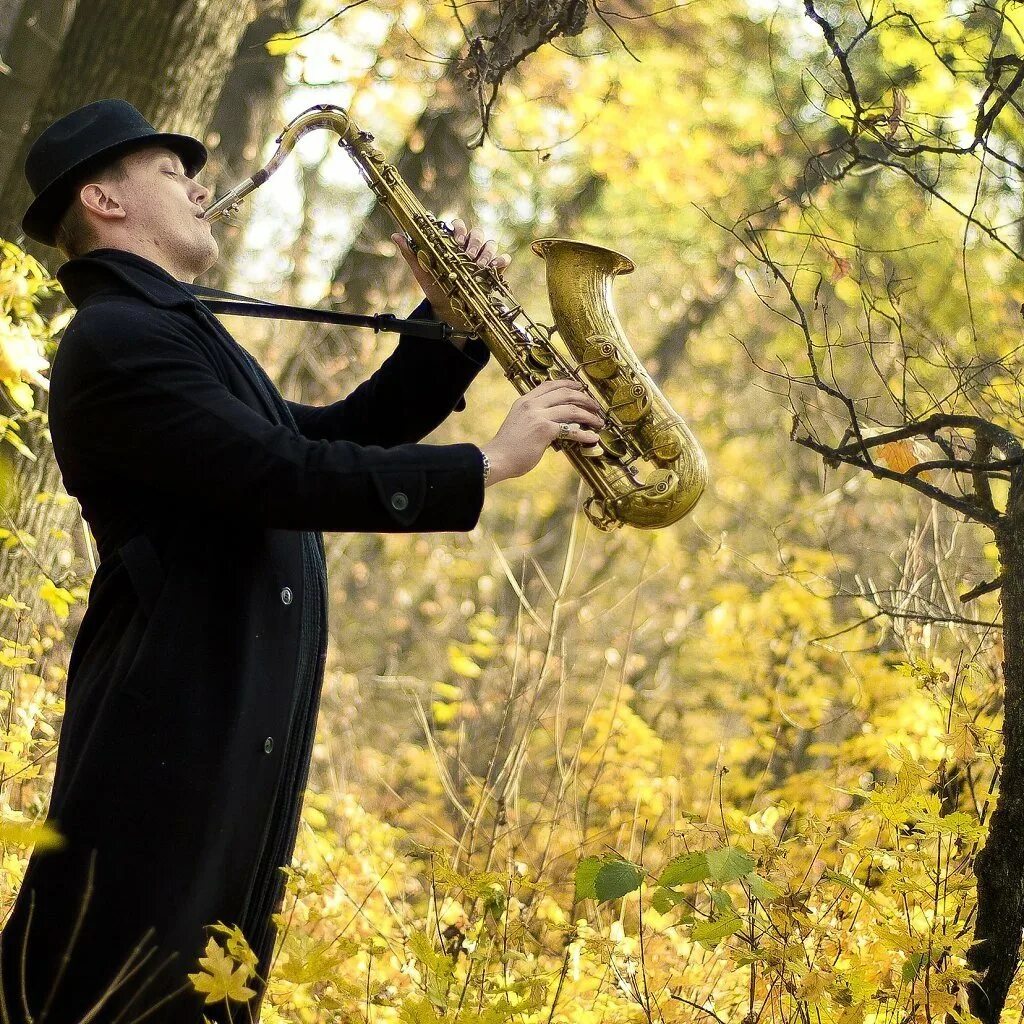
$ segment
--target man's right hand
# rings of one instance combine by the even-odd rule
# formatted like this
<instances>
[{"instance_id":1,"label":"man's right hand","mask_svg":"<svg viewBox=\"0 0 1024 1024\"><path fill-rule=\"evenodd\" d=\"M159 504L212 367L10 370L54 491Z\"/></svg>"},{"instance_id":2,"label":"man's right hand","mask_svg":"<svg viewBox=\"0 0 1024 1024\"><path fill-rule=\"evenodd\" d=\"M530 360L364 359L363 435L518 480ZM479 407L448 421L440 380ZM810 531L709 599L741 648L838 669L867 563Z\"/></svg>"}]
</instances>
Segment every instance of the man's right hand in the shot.
<instances>
[{"instance_id":1,"label":"man's right hand","mask_svg":"<svg viewBox=\"0 0 1024 1024\"><path fill-rule=\"evenodd\" d=\"M516 400L494 438L480 449L487 454L491 466L486 483L487 487L502 480L522 476L538 464L547 447L559 437L560 423L578 423L581 428L565 436L565 440L586 445L596 444L599 439L596 430L583 429L587 425L601 430L605 425L603 409L576 380L547 380Z\"/></svg>"}]
</instances>

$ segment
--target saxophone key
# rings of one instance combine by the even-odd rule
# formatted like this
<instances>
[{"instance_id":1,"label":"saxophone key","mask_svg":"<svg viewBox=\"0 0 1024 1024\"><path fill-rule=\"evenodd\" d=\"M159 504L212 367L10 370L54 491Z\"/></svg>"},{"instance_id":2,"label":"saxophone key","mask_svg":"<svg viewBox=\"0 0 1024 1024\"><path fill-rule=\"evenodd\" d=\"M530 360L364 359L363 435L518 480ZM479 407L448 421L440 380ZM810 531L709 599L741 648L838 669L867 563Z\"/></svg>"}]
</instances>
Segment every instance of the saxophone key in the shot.
<instances>
[{"instance_id":1,"label":"saxophone key","mask_svg":"<svg viewBox=\"0 0 1024 1024\"><path fill-rule=\"evenodd\" d=\"M682 456L682 443L677 433L669 429L663 429L656 432L651 440L649 450L644 454L650 461L664 465L672 465Z\"/></svg>"},{"instance_id":2,"label":"saxophone key","mask_svg":"<svg viewBox=\"0 0 1024 1024\"><path fill-rule=\"evenodd\" d=\"M580 365L593 380L606 380L620 372L622 367L615 345L608 339L599 335L595 335L587 338L586 343L583 347L580 358Z\"/></svg>"},{"instance_id":3,"label":"saxophone key","mask_svg":"<svg viewBox=\"0 0 1024 1024\"><path fill-rule=\"evenodd\" d=\"M598 433L600 446L603 451L617 459L625 458L629 453L629 446L619 432L613 428L608 428Z\"/></svg>"},{"instance_id":4,"label":"saxophone key","mask_svg":"<svg viewBox=\"0 0 1024 1024\"><path fill-rule=\"evenodd\" d=\"M526 352L526 358L531 364L541 370L545 370L551 367L554 363L554 355L551 351L536 344L530 344ZM548 379L546 374L544 379Z\"/></svg>"},{"instance_id":5,"label":"saxophone key","mask_svg":"<svg viewBox=\"0 0 1024 1024\"><path fill-rule=\"evenodd\" d=\"M642 384L623 381L614 388L611 395L609 406L609 411L614 411L622 423L631 425L637 423L646 413L650 407L650 397L646 389Z\"/></svg>"}]
</instances>

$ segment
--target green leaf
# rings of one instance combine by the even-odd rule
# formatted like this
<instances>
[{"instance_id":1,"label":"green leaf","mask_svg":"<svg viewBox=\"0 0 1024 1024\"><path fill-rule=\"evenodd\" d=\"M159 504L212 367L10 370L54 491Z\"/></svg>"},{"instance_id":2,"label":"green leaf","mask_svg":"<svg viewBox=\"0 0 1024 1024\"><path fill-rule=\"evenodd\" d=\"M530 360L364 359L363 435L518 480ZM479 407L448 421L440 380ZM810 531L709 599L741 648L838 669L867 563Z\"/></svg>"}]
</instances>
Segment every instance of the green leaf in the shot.
<instances>
[{"instance_id":1,"label":"green leaf","mask_svg":"<svg viewBox=\"0 0 1024 1024\"><path fill-rule=\"evenodd\" d=\"M507 900L507 895L504 889L499 885L489 886L484 896L484 908L485 914L488 912L499 918L506 908Z\"/></svg>"},{"instance_id":2,"label":"green leaf","mask_svg":"<svg viewBox=\"0 0 1024 1024\"><path fill-rule=\"evenodd\" d=\"M770 881L751 871L746 877L752 896L765 905L781 897L784 892L780 887Z\"/></svg>"},{"instance_id":3,"label":"green leaf","mask_svg":"<svg viewBox=\"0 0 1024 1024\"><path fill-rule=\"evenodd\" d=\"M721 882L731 881L740 878L752 871L756 865L755 861L746 851L733 847L729 847L719 850L707 851L706 855L710 876Z\"/></svg>"},{"instance_id":4,"label":"green leaf","mask_svg":"<svg viewBox=\"0 0 1024 1024\"><path fill-rule=\"evenodd\" d=\"M720 888L713 888L711 892L712 902L715 908L716 916L724 915L729 917L736 916L736 909L729 893Z\"/></svg>"},{"instance_id":5,"label":"green leaf","mask_svg":"<svg viewBox=\"0 0 1024 1024\"><path fill-rule=\"evenodd\" d=\"M577 901L588 899L597 899L595 884L597 875L604 863L600 857L590 856L581 861L577 867L575 881L575 897Z\"/></svg>"},{"instance_id":6,"label":"green leaf","mask_svg":"<svg viewBox=\"0 0 1024 1024\"><path fill-rule=\"evenodd\" d=\"M903 965L901 973L904 982L909 983L913 981L919 971L924 958L924 953L918 952L910 955Z\"/></svg>"},{"instance_id":7,"label":"green leaf","mask_svg":"<svg viewBox=\"0 0 1024 1024\"><path fill-rule=\"evenodd\" d=\"M741 928L743 923L741 917L724 917L716 921L702 922L694 926L691 932L691 937L709 949L713 949L722 939L736 932Z\"/></svg>"},{"instance_id":8,"label":"green leaf","mask_svg":"<svg viewBox=\"0 0 1024 1024\"><path fill-rule=\"evenodd\" d=\"M662 887L657 887L651 900L653 909L660 914L666 914L681 903L685 898L684 894L677 893L671 889Z\"/></svg>"},{"instance_id":9,"label":"green leaf","mask_svg":"<svg viewBox=\"0 0 1024 1024\"><path fill-rule=\"evenodd\" d=\"M620 898L629 893L639 889L643 876L642 871L635 865L629 862L620 860L614 860L604 864L600 869L595 880L595 889L597 898L599 902Z\"/></svg>"},{"instance_id":10,"label":"green leaf","mask_svg":"<svg viewBox=\"0 0 1024 1024\"><path fill-rule=\"evenodd\" d=\"M701 853L688 853L674 859L667 865L660 876L658 884L665 887L701 881L709 877L710 872L706 854Z\"/></svg>"}]
</instances>

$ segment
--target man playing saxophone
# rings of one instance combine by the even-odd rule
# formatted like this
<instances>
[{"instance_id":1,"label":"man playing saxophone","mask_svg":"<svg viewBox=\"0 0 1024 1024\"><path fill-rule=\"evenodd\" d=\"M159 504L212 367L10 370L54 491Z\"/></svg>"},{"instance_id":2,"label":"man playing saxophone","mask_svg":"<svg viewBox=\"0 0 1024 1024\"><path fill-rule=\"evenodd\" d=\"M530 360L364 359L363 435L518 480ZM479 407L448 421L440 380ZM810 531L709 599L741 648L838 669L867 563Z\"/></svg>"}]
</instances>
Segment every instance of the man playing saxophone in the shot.
<instances>
[{"instance_id":1,"label":"man playing saxophone","mask_svg":"<svg viewBox=\"0 0 1024 1024\"><path fill-rule=\"evenodd\" d=\"M482 342L403 337L379 369L345 397L321 408L284 399L259 365L187 287L218 260L218 243L202 213L211 193L195 177L208 157L201 141L156 130L124 100L100 100L58 119L35 140L24 169L35 196L22 224L27 234L70 257L56 273L76 310L53 359L48 413L54 451L65 487L80 503L101 555L70 658L49 818L64 840L60 849L34 854L0 940L2 1020L107 1021L148 1016L167 1024L228 1019L226 1006L205 1004L190 980L217 921L240 927L258 959L249 1007L232 1006L234 1020L257 1019L277 934L272 915L280 909L307 775L326 658L327 593L322 531L468 531L479 521L485 487L531 470L556 438L594 445L603 422L600 405L573 381L549 381L518 397L495 436L485 443L424 444L421 439L465 404L464 391L489 359ZM401 236L395 240L425 295L412 316L465 326ZM511 261L481 231L456 220L453 235L469 258L500 273Z\"/></svg>"}]
</instances>

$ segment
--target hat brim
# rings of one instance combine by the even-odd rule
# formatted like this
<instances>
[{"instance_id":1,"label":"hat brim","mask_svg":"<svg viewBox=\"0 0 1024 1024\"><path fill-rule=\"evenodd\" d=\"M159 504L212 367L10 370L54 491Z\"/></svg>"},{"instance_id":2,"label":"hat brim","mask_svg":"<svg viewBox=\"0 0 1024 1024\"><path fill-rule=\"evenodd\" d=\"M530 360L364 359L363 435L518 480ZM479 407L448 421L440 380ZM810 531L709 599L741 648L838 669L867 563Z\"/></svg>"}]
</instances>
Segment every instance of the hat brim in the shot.
<instances>
[{"instance_id":1,"label":"hat brim","mask_svg":"<svg viewBox=\"0 0 1024 1024\"><path fill-rule=\"evenodd\" d=\"M52 246L56 245L55 232L73 197L74 187L77 182L108 162L133 150L162 145L174 151L181 159L187 175L193 177L208 161L208 151L201 141L191 136L175 133L155 133L138 138L122 141L96 152L58 177L34 199L23 217L22 229L27 236L39 242Z\"/></svg>"}]
</instances>

